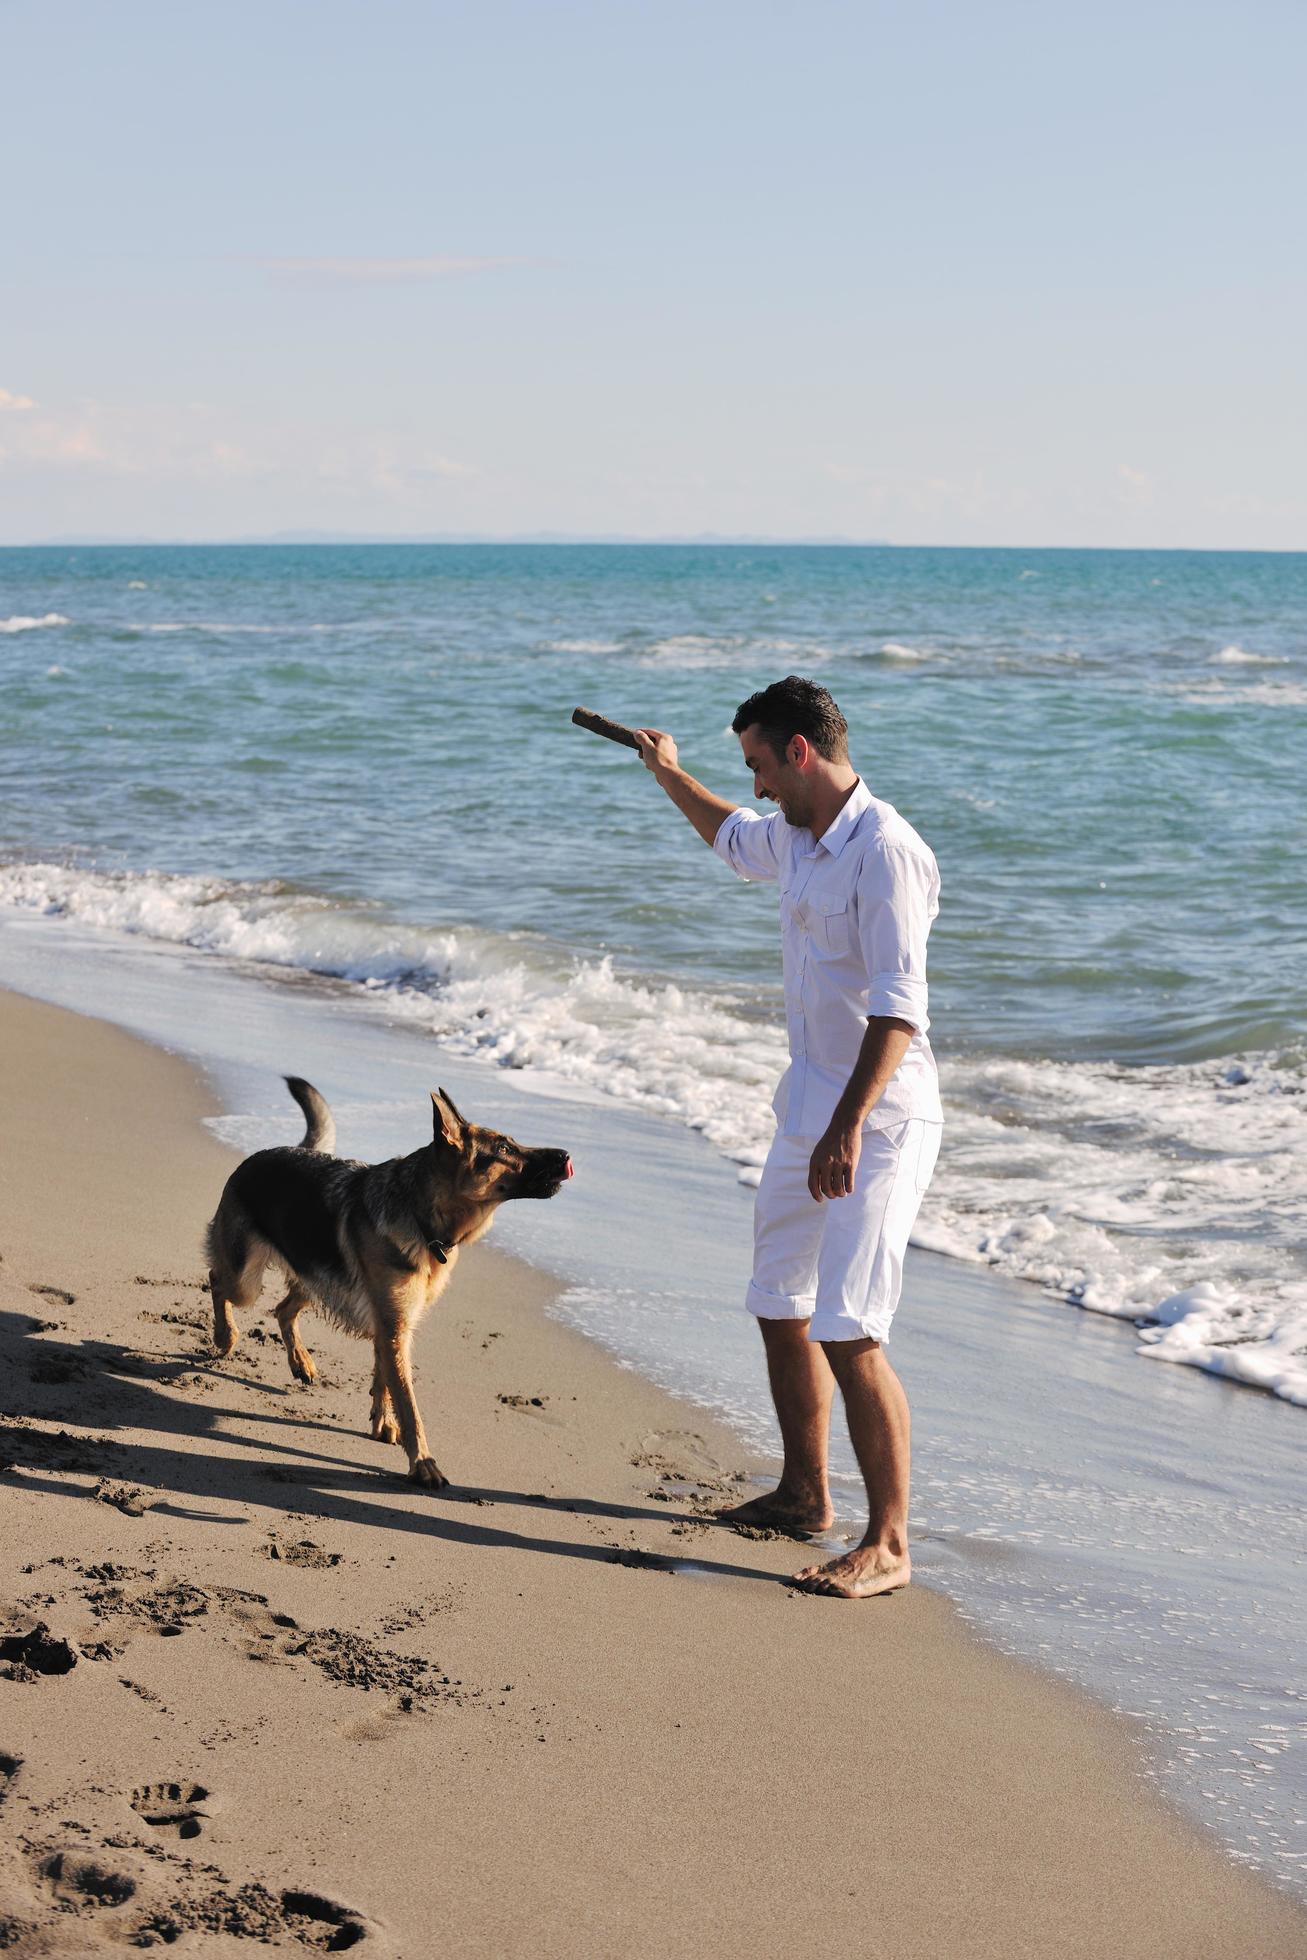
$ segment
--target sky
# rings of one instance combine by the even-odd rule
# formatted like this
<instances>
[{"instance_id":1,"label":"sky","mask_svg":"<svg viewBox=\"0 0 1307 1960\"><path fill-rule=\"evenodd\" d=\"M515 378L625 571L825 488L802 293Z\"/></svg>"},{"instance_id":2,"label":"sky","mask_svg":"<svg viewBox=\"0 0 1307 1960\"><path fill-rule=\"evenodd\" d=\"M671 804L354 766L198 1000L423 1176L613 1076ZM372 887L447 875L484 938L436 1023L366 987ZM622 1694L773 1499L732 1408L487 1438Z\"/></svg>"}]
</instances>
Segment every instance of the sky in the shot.
<instances>
[{"instance_id":1,"label":"sky","mask_svg":"<svg viewBox=\"0 0 1307 1960\"><path fill-rule=\"evenodd\" d=\"M282 533L839 537L907 544L1307 549L1307 256L1303 249L1307 11L1298 0L1021 4L1003 0L279 0L2 0L4 249L0 257L0 543L80 536L220 539Z\"/></svg>"}]
</instances>

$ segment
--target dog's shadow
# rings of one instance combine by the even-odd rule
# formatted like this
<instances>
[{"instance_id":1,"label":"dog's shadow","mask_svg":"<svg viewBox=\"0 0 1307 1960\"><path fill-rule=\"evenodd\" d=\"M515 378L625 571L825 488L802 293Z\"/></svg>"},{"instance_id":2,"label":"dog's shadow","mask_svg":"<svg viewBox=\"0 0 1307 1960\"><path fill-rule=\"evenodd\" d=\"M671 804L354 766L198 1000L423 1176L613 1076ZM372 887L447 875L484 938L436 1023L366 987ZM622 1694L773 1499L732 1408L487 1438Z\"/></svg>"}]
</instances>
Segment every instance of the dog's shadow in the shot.
<instances>
[{"instance_id":1,"label":"dog's shadow","mask_svg":"<svg viewBox=\"0 0 1307 1960\"><path fill-rule=\"evenodd\" d=\"M65 1481L68 1473L91 1475L108 1485L144 1486L139 1501L151 1511L226 1524L244 1522L204 1504L269 1506L279 1484L294 1492L288 1507L321 1520L485 1548L509 1548L597 1563L633 1563L666 1572L685 1565L720 1576L777 1584L776 1572L687 1552L684 1556L637 1553L611 1544L536 1536L450 1513L499 1504L617 1521L704 1524L704 1518L666 1505L650 1506L477 1487L422 1491L379 1463L377 1469L265 1433L248 1437L225 1425L230 1422L339 1434L338 1426L306 1415L224 1406L215 1395L228 1378L206 1353L147 1355L111 1341L52 1339L43 1320L20 1312L0 1310L0 1360L7 1386L0 1412L0 1480L21 1474L22 1487L66 1495L84 1488ZM49 1425L73 1422L79 1431L144 1432L157 1441L32 1427L31 1417ZM301 1393L242 1376L243 1383L288 1402ZM181 1377L207 1385L199 1395L164 1392Z\"/></svg>"}]
</instances>

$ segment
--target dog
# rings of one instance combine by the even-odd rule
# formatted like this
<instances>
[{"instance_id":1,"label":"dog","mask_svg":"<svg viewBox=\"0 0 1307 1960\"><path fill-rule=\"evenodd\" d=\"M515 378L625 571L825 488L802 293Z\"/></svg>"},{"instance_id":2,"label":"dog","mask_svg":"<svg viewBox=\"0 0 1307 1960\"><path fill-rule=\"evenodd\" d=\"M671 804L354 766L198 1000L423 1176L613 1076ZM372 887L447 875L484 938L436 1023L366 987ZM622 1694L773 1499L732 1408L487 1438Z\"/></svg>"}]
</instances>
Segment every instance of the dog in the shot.
<instances>
[{"instance_id":1,"label":"dog","mask_svg":"<svg viewBox=\"0 0 1307 1960\"><path fill-rule=\"evenodd\" d=\"M517 1198L550 1199L574 1173L566 1150L523 1147L509 1136L466 1122L443 1089L433 1092L433 1140L410 1155L373 1165L336 1158L334 1117L318 1090L300 1077L286 1077L287 1088L307 1118L302 1144L261 1150L242 1162L228 1180L206 1237L216 1350L230 1356L240 1335L232 1311L255 1305L268 1266L283 1270L288 1288L275 1310L293 1377L310 1384L315 1367L297 1332L301 1312L314 1306L347 1331L374 1344L370 1434L379 1441L405 1448L411 1481L437 1489L449 1483L430 1453L413 1389L410 1352L415 1326L448 1284L461 1249L485 1234L500 1203Z\"/></svg>"}]
</instances>

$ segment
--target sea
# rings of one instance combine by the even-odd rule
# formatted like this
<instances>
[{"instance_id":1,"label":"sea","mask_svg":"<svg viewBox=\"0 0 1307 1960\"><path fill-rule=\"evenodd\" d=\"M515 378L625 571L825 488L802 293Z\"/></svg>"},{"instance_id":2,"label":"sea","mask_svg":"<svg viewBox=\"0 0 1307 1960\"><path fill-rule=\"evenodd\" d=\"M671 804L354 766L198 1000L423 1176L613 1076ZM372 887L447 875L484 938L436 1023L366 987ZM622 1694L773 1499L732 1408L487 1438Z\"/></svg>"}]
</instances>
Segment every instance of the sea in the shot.
<instances>
[{"instance_id":1,"label":"sea","mask_svg":"<svg viewBox=\"0 0 1307 1960\"><path fill-rule=\"evenodd\" d=\"M575 705L675 734L684 765L724 796L752 796L730 720L743 697L786 672L819 678L845 711L858 771L930 841L942 869L941 911L930 941L931 1013L947 1118L940 1168L922 1211L895 1355L917 1362L919 1540L928 1572L989 1637L1087 1687L1144 1725L1157 1776L1240 1857L1307 1893L1307 1689L1300 1666L1307 1593L1301 1475L1307 1381L1307 554L955 550L824 546L481 545L14 547L0 555L0 981L118 1020L200 1059L224 1094L220 1133L243 1148L296 1133L279 1074L308 1072L337 1101L344 1147L363 1157L414 1147L434 1082L530 1141L567 1143L580 1173L561 1201L508 1225L506 1241L560 1276L560 1311L619 1356L767 1444L773 1432L751 1334L737 1310L748 1263L749 1206L772 1128L770 1096L785 1062L775 892L738 883L710 856L634 756L571 725ZM847 1449L836 1465L848 1518L859 1494Z\"/></svg>"}]
</instances>

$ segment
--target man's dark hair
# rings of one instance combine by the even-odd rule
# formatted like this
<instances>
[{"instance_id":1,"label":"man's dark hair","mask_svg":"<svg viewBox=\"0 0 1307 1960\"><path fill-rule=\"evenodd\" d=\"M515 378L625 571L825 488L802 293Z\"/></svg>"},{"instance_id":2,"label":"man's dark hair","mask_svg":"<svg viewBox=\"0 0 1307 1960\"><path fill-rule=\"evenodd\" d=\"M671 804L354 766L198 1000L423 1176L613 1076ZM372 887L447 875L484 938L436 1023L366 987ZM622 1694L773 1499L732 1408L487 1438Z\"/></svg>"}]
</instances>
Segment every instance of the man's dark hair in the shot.
<instances>
[{"instance_id":1,"label":"man's dark hair","mask_svg":"<svg viewBox=\"0 0 1307 1960\"><path fill-rule=\"evenodd\" d=\"M828 691L818 684L802 677L790 675L745 699L738 709L730 726L738 736L755 723L778 758L783 759L789 740L801 734L822 757L831 762L847 761L848 724Z\"/></svg>"}]
</instances>

